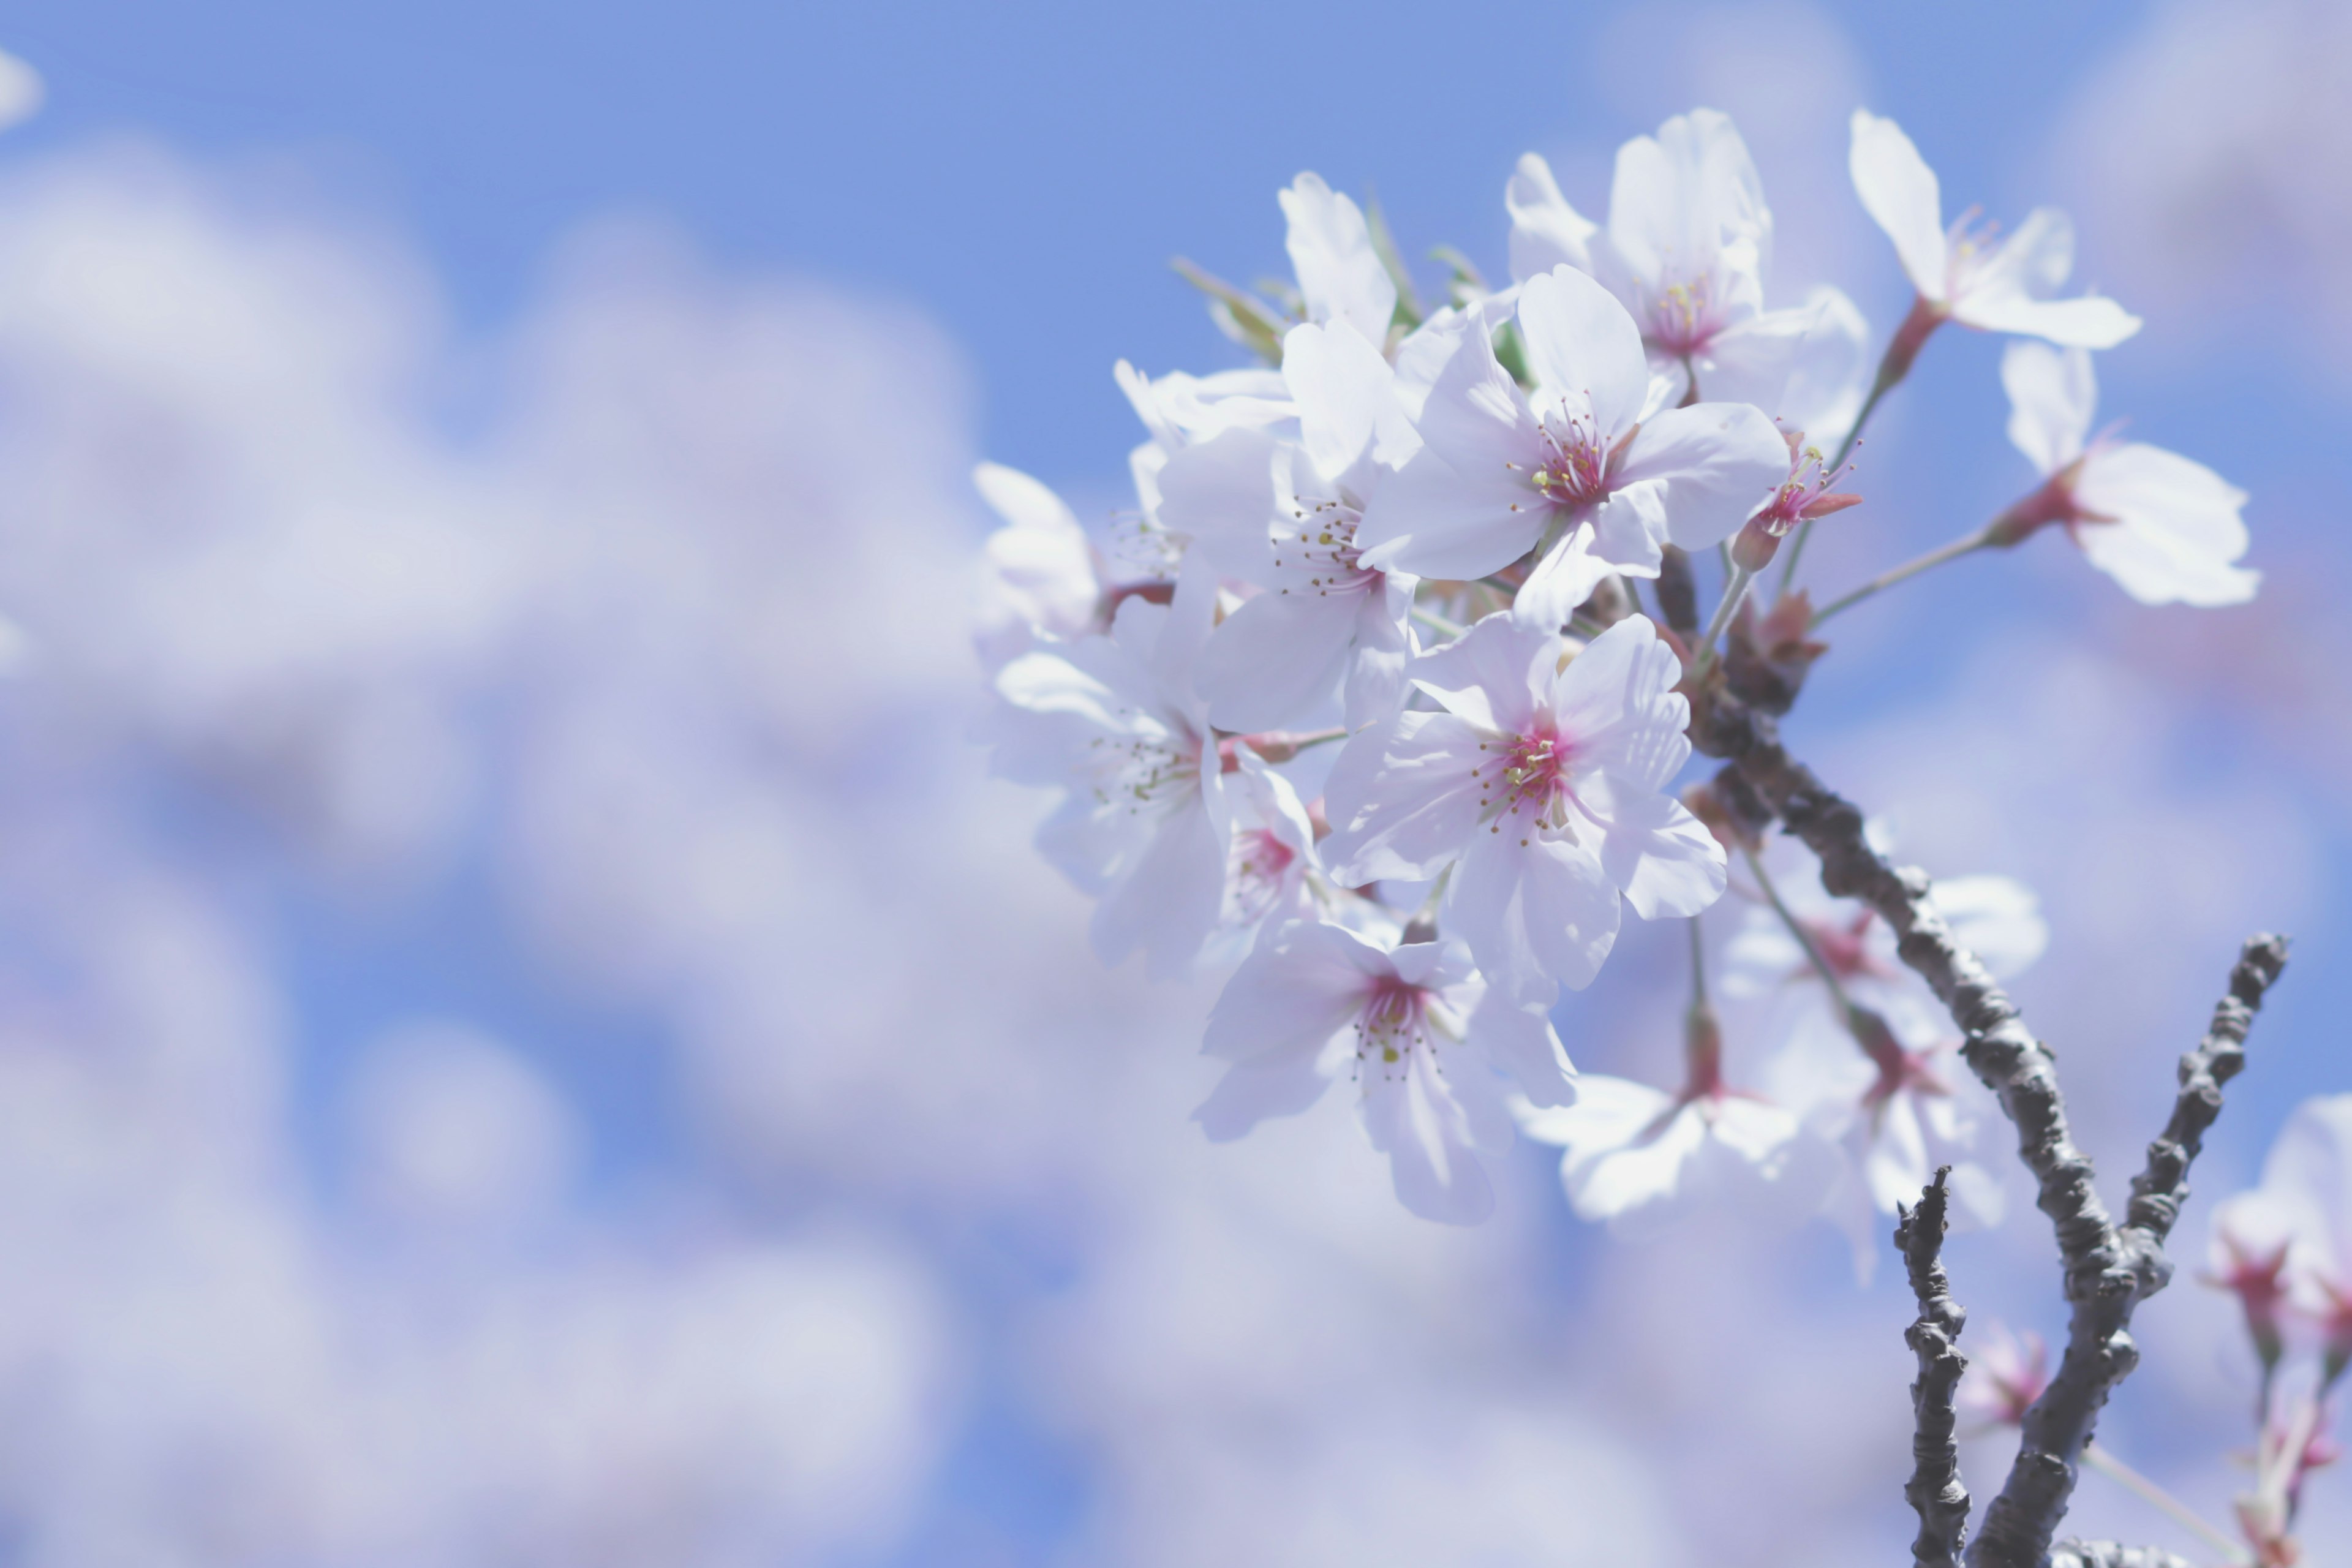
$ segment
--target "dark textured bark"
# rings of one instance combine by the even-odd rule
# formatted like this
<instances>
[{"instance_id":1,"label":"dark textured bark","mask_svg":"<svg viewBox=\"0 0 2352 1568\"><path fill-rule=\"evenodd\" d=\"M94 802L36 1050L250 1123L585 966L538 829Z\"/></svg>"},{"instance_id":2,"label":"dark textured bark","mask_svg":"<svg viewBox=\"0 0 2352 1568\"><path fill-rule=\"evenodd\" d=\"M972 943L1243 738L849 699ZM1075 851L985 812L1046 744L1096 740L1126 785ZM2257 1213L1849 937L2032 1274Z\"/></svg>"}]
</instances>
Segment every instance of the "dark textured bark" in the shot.
<instances>
[{"instance_id":1,"label":"dark textured bark","mask_svg":"<svg viewBox=\"0 0 2352 1568\"><path fill-rule=\"evenodd\" d=\"M1965 1323L1965 1311L1952 1298L1939 1255L1947 1225L1948 1165L1938 1170L1915 1209L1902 1211L1895 1233L1919 1312L1905 1337L1917 1360L1918 1376L1911 1387L1915 1416L1914 1473L1904 1492L1921 1521L1913 1549L1916 1568L1958 1568L1971 1503L1959 1472L1956 1434L1956 1394L1968 1362L1955 1346Z\"/></svg>"},{"instance_id":2,"label":"dark textured bark","mask_svg":"<svg viewBox=\"0 0 2352 1568\"><path fill-rule=\"evenodd\" d=\"M2048 1560L2049 1568L2197 1568L2189 1560L2161 1549L2125 1547L2114 1542L2068 1540L2053 1550Z\"/></svg>"},{"instance_id":3,"label":"dark textured bark","mask_svg":"<svg viewBox=\"0 0 2352 1568\"><path fill-rule=\"evenodd\" d=\"M2071 1139L2052 1054L2026 1029L2015 1007L1977 959L1958 944L1928 900L1929 880L1920 870L1892 867L1866 844L1861 811L1827 788L1780 745L1775 721L1730 687L1711 687L1694 695L1692 737L1701 750L1729 759L1717 790L1730 807L1778 818L1818 855L1826 890L1864 901L1895 931L1901 959L1928 982L1963 1032L1962 1056L2018 1130L2020 1156L2037 1180L2039 1204L2056 1231L2070 1314L2068 1342L2057 1373L2023 1418L2019 1454L1999 1495L1990 1503L1969 1559L1981 1568L2042 1568L2072 1493L2079 1456L2110 1393L2136 1367L2138 1352L2127 1330L2138 1303L2168 1283L2172 1269L2161 1246L2186 1196L2185 1177L2202 1134L2219 1112L2221 1084L2237 1070L2250 1018L2284 963L2285 942L2263 935L2248 942L2206 1041L2183 1062L2181 1089L2167 1133L2153 1145L2123 1226L2113 1224L2095 1187L2091 1163Z\"/></svg>"}]
</instances>

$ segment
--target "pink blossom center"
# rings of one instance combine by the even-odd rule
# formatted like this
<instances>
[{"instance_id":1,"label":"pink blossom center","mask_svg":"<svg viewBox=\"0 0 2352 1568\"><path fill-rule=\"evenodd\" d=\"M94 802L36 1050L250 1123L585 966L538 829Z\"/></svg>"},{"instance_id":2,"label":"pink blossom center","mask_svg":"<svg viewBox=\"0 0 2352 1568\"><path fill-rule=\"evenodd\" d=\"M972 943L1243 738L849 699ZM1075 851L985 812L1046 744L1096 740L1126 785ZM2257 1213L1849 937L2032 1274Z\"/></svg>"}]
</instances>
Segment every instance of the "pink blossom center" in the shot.
<instances>
[{"instance_id":1,"label":"pink blossom center","mask_svg":"<svg viewBox=\"0 0 2352 1568\"><path fill-rule=\"evenodd\" d=\"M1570 808L1576 805L1572 774L1577 748L1545 714L1528 731L1481 743L1483 759L1473 772L1479 786L1482 816L1494 817L1489 829L1499 834L1506 817L1521 828L1566 827Z\"/></svg>"},{"instance_id":2,"label":"pink blossom center","mask_svg":"<svg viewBox=\"0 0 2352 1568\"><path fill-rule=\"evenodd\" d=\"M1292 523L1273 539L1275 563L1278 568L1305 569L1311 574L1305 592L1321 596L1335 592L1360 592L1381 581L1383 574L1362 567L1356 538L1362 516L1360 508L1341 499L1309 501L1301 497L1292 508ZM1290 595L1294 588L1285 585L1276 591Z\"/></svg>"},{"instance_id":3,"label":"pink blossom center","mask_svg":"<svg viewBox=\"0 0 2352 1568\"><path fill-rule=\"evenodd\" d=\"M1413 1049L1430 1045L1427 1018L1429 992L1391 974L1377 980L1366 996L1356 1024L1359 1060L1378 1063L1385 1073L1397 1070Z\"/></svg>"},{"instance_id":4,"label":"pink blossom center","mask_svg":"<svg viewBox=\"0 0 2352 1568\"><path fill-rule=\"evenodd\" d=\"M1230 918L1239 924L1254 924L1270 912L1280 897L1287 873L1296 859L1296 853L1270 828L1238 829L1234 836L1227 883Z\"/></svg>"},{"instance_id":5,"label":"pink blossom center","mask_svg":"<svg viewBox=\"0 0 2352 1568\"><path fill-rule=\"evenodd\" d=\"M1711 275L1702 274L1696 278L1666 285L1653 295L1644 312L1643 336L1656 350L1679 358L1703 353L1726 323Z\"/></svg>"},{"instance_id":6,"label":"pink blossom center","mask_svg":"<svg viewBox=\"0 0 2352 1568\"><path fill-rule=\"evenodd\" d=\"M1805 920L1801 921L1816 951L1842 982L1862 977L1887 978L1890 974L1885 965L1868 951L1867 936L1875 917L1867 910L1844 925L1825 921ZM1809 963L1793 972L1798 976L1811 973Z\"/></svg>"},{"instance_id":7,"label":"pink blossom center","mask_svg":"<svg viewBox=\"0 0 2352 1568\"><path fill-rule=\"evenodd\" d=\"M1572 410L1564 403L1558 411L1540 419L1539 428L1546 451L1529 477L1537 491L1547 500L1560 507L1579 507L1601 500L1608 494L1607 472L1612 454L1603 444L1591 412Z\"/></svg>"}]
</instances>

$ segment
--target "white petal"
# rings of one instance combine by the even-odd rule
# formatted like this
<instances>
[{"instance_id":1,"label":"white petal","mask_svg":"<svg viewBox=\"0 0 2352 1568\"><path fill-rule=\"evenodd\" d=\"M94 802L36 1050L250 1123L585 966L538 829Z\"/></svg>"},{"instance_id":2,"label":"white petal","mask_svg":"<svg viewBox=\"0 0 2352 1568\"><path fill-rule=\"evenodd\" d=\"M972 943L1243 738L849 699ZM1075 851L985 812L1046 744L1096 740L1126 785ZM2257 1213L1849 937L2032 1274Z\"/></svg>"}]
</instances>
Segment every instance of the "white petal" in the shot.
<instances>
[{"instance_id":1,"label":"white petal","mask_svg":"<svg viewBox=\"0 0 2352 1568\"><path fill-rule=\"evenodd\" d=\"M1622 304L1591 276L1564 266L1528 280L1522 288L1517 317L1539 397L1590 408L1598 441L1606 449L1639 419L1649 391L1650 374L1639 328Z\"/></svg>"},{"instance_id":2,"label":"white petal","mask_svg":"<svg viewBox=\"0 0 2352 1568\"><path fill-rule=\"evenodd\" d=\"M1849 167L1853 184L1865 209L1893 242L1906 273L1919 294L1936 303L1946 300L1948 289L1948 252L1937 177L1896 123L1858 109L1853 114Z\"/></svg>"},{"instance_id":3,"label":"white petal","mask_svg":"<svg viewBox=\"0 0 2352 1568\"><path fill-rule=\"evenodd\" d=\"M1247 1133L1262 1120L1302 1112L1322 1096L1329 1082L1315 1052L1302 1051L1272 1055L1230 1065L1208 1098L1192 1113L1211 1142L1228 1142Z\"/></svg>"},{"instance_id":4,"label":"white petal","mask_svg":"<svg viewBox=\"0 0 2352 1568\"><path fill-rule=\"evenodd\" d=\"M1514 280L1524 282L1564 264L1587 272L1592 268L1588 244L1597 226L1578 214L1562 195L1547 161L1531 152L1521 157L1506 190L1506 205L1512 219L1508 255Z\"/></svg>"},{"instance_id":5,"label":"white petal","mask_svg":"<svg viewBox=\"0 0 2352 1568\"><path fill-rule=\"evenodd\" d=\"M1621 919L1619 891L1605 874L1592 847L1527 831L1507 813L1494 823L1475 828L1447 892L1449 926L1465 941L1495 989L1521 1003L1548 1000L1555 984L1579 990L1591 984L1613 944Z\"/></svg>"},{"instance_id":6,"label":"white petal","mask_svg":"<svg viewBox=\"0 0 2352 1568\"><path fill-rule=\"evenodd\" d=\"M2073 530L2086 556L2139 601L2149 604L2178 602L2206 606L2241 603L2253 596L2260 574L2233 565L2247 547L2248 534L2239 512L2247 497L2200 464L2153 447L2133 444L2095 451L2084 464L2074 490L2084 510L2115 519L2114 522L2083 521Z\"/></svg>"},{"instance_id":7,"label":"white petal","mask_svg":"<svg viewBox=\"0 0 2352 1568\"><path fill-rule=\"evenodd\" d=\"M1843 292L1826 286L1815 289L1802 307L1763 312L1717 332L1697 367L1701 395L1710 401L1753 404L1787 429L1807 433L1825 450L1836 442L1857 416L1870 372L1866 324Z\"/></svg>"},{"instance_id":8,"label":"white petal","mask_svg":"<svg viewBox=\"0 0 2352 1568\"><path fill-rule=\"evenodd\" d=\"M1628 486L1650 480L1662 486L1666 526L1671 541L1687 550L1706 549L1727 538L1789 478L1789 449L1785 439L1764 412L1748 404L1704 403L1664 412L1644 423L1612 475L1612 481Z\"/></svg>"},{"instance_id":9,"label":"white petal","mask_svg":"<svg viewBox=\"0 0 2352 1568\"><path fill-rule=\"evenodd\" d=\"M1177 978L1187 970L1213 928L1222 901L1230 843L1198 802L1168 812L1133 868L1105 893L1095 912L1090 931L1097 955L1107 966L1115 966L1139 946L1145 952L1148 973L1154 979Z\"/></svg>"},{"instance_id":10,"label":"white petal","mask_svg":"<svg viewBox=\"0 0 2352 1568\"><path fill-rule=\"evenodd\" d=\"M1405 712L1349 739L1334 763L1326 786L1326 810L1334 830L1322 847L1333 878L1350 887L1379 879L1423 879L1452 859L1477 832L1479 786L1475 770L1487 760L1479 729L1452 713Z\"/></svg>"},{"instance_id":11,"label":"white petal","mask_svg":"<svg viewBox=\"0 0 2352 1568\"><path fill-rule=\"evenodd\" d=\"M1302 921L1266 933L1232 977L1211 1013L1204 1039L1206 1053L1233 1062L1249 1061L1271 1056L1314 1056L1359 1015L1369 989L1386 963L1370 945L1340 927Z\"/></svg>"},{"instance_id":12,"label":"white petal","mask_svg":"<svg viewBox=\"0 0 2352 1568\"><path fill-rule=\"evenodd\" d=\"M2001 378L2012 407L2007 429L2012 442L2044 476L2054 473L2081 457L2095 410L2096 387L2089 353L2081 349L2061 351L2041 342L2020 341L2008 345L2001 363Z\"/></svg>"},{"instance_id":13,"label":"white petal","mask_svg":"<svg viewBox=\"0 0 2352 1568\"><path fill-rule=\"evenodd\" d=\"M1612 249L1648 287L1707 279L1715 294L1714 306L1750 313L1760 304L1762 268L1769 258L1772 223L1750 155L1729 118L1717 110L1700 110L1666 121L1656 138L1636 137L1621 145L1615 163L1608 230Z\"/></svg>"},{"instance_id":14,"label":"white petal","mask_svg":"<svg viewBox=\"0 0 2352 1568\"><path fill-rule=\"evenodd\" d=\"M1510 1074L1533 1106L1558 1107L1573 1103L1575 1071L1543 1005L1524 1005L1496 991L1490 991L1470 1022L1470 1038L1496 1065Z\"/></svg>"},{"instance_id":15,"label":"white petal","mask_svg":"<svg viewBox=\"0 0 2352 1568\"><path fill-rule=\"evenodd\" d=\"M1370 498L1356 536L1364 563L1428 576L1475 579L1508 564L1536 543L1552 516L1529 477L1549 454L1521 395L1497 362L1483 331L1463 332L1423 405L1418 428L1425 446Z\"/></svg>"},{"instance_id":16,"label":"white petal","mask_svg":"<svg viewBox=\"0 0 2352 1568\"><path fill-rule=\"evenodd\" d=\"M1727 886L1726 852L1711 832L1673 796L1637 787L1622 787L1596 780L1586 793L1596 809L1610 824L1599 852L1604 870L1643 918L1694 916L1715 903Z\"/></svg>"},{"instance_id":17,"label":"white petal","mask_svg":"<svg viewBox=\"0 0 2352 1568\"><path fill-rule=\"evenodd\" d=\"M1293 328L1284 338L1282 373L1299 410L1301 440L1315 468L1327 479L1337 479L1365 456L1389 403L1393 374L1377 348L1358 332L1344 326L1309 323Z\"/></svg>"},{"instance_id":18,"label":"white petal","mask_svg":"<svg viewBox=\"0 0 2352 1568\"><path fill-rule=\"evenodd\" d=\"M1159 521L1172 532L1190 539L1227 574L1264 582L1272 568L1271 533L1277 518L1275 465L1280 444L1262 431L1237 427L1173 453L1159 474Z\"/></svg>"},{"instance_id":19,"label":"white petal","mask_svg":"<svg viewBox=\"0 0 2352 1568\"><path fill-rule=\"evenodd\" d=\"M1389 1155L1396 1194L1411 1212L1444 1223L1471 1225L1486 1218L1493 1207L1492 1186L1476 1153L1482 1141L1492 1142L1496 1132L1507 1139L1509 1128L1491 1085L1478 1081L1484 1070L1473 1060L1442 1072L1433 1053L1426 1047L1412 1050L1385 1072L1374 1062L1364 1063L1361 1118L1373 1147Z\"/></svg>"},{"instance_id":20,"label":"white petal","mask_svg":"<svg viewBox=\"0 0 2352 1568\"><path fill-rule=\"evenodd\" d=\"M2010 979L2031 967L2046 947L2049 928L2038 910L2038 898L2030 888L2012 879L1993 874L1937 879L1931 888L1930 902L1950 927L1955 940L1977 956L1997 979Z\"/></svg>"},{"instance_id":21,"label":"white petal","mask_svg":"<svg viewBox=\"0 0 2352 1568\"><path fill-rule=\"evenodd\" d=\"M1540 559L1514 598L1510 612L1514 617L1552 634L1565 627L1576 611L1607 578L1617 564L1594 553L1595 530L1578 526L1570 530L1554 547Z\"/></svg>"},{"instance_id":22,"label":"white petal","mask_svg":"<svg viewBox=\"0 0 2352 1568\"><path fill-rule=\"evenodd\" d=\"M1375 346L1384 344L1397 299L1396 288L1373 247L1364 216L1349 196L1332 192L1318 176L1306 172L1279 195L1288 224L1286 244L1311 322L1343 321Z\"/></svg>"},{"instance_id":23,"label":"white petal","mask_svg":"<svg viewBox=\"0 0 2352 1568\"><path fill-rule=\"evenodd\" d=\"M1628 781L1660 789L1686 763L1691 746L1684 732L1688 721L1687 700L1674 689L1682 679L1681 662L1646 616L1628 616L1595 638L1556 677L1550 702L1561 730L1580 758Z\"/></svg>"},{"instance_id":24,"label":"white petal","mask_svg":"<svg viewBox=\"0 0 2352 1568\"><path fill-rule=\"evenodd\" d=\"M1451 711L1488 731L1523 734L1534 721L1538 695L1549 695L1551 668L1561 648L1554 628L1511 613L1500 612L1482 617L1456 640L1413 660L1407 672L1413 683L1438 699Z\"/></svg>"},{"instance_id":25,"label":"white petal","mask_svg":"<svg viewBox=\"0 0 2352 1568\"><path fill-rule=\"evenodd\" d=\"M1302 586L1297 589L1267 589L1248 599L1214 628L1203 652L1195 679L1216 727L1242 732L1272 728L1301 716L1331 696L1345 668L1361 605L1369 595L1361 591L1329 593Z\"/></svg>"},{"instance_id":26,"label":"white petal","mask_svg":"<svg viewBox=\"0 0 2352 1568\"><path fill-rule=\"evenodd\" d=\"M1408 684L1406 673L1412 648L1406 620L1416 580L1398 574L1384 577L1378 591L1363 596L1358 607L1354 646L1345 680L1343 721L1351 733L1390 717L1402 706Z\"/></svg>"}]
</instances>

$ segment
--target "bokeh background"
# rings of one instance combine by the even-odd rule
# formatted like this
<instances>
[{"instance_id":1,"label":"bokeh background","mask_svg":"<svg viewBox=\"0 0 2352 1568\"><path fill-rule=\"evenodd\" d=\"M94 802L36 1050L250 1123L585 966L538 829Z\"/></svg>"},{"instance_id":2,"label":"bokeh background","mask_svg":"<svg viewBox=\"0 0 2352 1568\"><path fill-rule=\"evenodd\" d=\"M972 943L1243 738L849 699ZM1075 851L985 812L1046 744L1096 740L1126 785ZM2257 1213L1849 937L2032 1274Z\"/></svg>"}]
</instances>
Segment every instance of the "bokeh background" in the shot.
<instances>
[{"instance_id":1,"label":"bokeh background","mask_svg":"<svg viewBox=\"0 0 2352 1568\"><path fill-rule=\"evenodd\" d=\"M967 476L984 453L1108 516L1137 432L1108 373L1234 363L1168 257L1246 279L1281 267L1276 188L1304 167L1381 200L1411 254L1447 241L1502 272L1506 174L1533 147L1595 212L1615 143L1697 103L1738 117L1779 218L1777 294L1837 280L1885 331L1908 301L1844 179L1845 119L1858 102L1905 122L1960 206L2071 208L2089 281L2148 319L2101 367L2104 412L2248 488L2262 597L2231 612L2140 609L2057 542L1959 565L1844 619L1790 734L1933 870L2019 875L2042 893L2053 941L2019 994L2062 1056L2085 1138L2118 1191L2246 931L2284 926L2301 944L2197 1182L2185 1252L2301 1097L2347 1088L2352 624L2352 13L2332 0L2123 4L927 5L516 0L42 0L0 6L0 40L47 79L47 106L0 142L0 606L20 630L0 692L0 1563L31 1564L1614 1565L1895 1562L1908 1539L1906 1298L1892 1270L1859 1289L1833 1231L1759 1238L1727 1219L1633 1249L1574 1222L1540 1151L1521 1150L1495 1222L1457 1233L1405 1215L1340 1102L1214 1150L1185 1121L1214 1074L1194 1051L1210 990L1150 986L1087 955L1082 903L1026 847L1043 799L983 779L966 615L983 516ZM1874 503L1825 526L1807 574L1837 587L1982 521L2032 479L2003 437L1996 342L1948 331L1874 427L1854 487ZM2230 1303L2184 1273L2140 1321L2147 1361L2102 1429L2114 1449L2225 1518L2252 1383ZM1559 1024L1583 1066L1664 1078L1680 1001L1679 931L1642 930ZM1949 1248L1974 1321L2058 1330L2051 1241L2021 1191L2010 1224ZM2193 1549L2144 1504L2086 1478L2081 1529ZM2352 1478L2321 1474L2306 1512L2317 1563L2352 1538ZM1997 1437L1969 1453L1980 1494L2006 1459Z\"/></svg>"}]
</instances>

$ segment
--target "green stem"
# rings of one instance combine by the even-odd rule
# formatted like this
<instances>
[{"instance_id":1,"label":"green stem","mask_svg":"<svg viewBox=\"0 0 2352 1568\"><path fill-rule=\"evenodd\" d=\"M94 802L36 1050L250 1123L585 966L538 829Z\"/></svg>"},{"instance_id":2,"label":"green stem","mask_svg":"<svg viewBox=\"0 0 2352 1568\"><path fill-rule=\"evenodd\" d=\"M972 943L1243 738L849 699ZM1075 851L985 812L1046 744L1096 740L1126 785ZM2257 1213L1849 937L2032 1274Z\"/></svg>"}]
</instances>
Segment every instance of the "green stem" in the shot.
<instances>
[{"instance_id":1,"label":"green stem","mask_svg":"<svg viewBox=\"0 0 2352 1568\"><path fill-rule=\"evenodd\" d=\"M1828 988L1838 1005L1841 1017L1851 1016L1854 1007L1842 982L1819 950L1810 933L1786 906L1755 849L1742 849L1750 870L1765 898L1805 954L1811 966Z\"/></svg>"},{"instance_id":2,"label":"green stem","mask_svg":"<svg viewBox=\"0 0 2352 1568\"><path fill-rule=\"evenodd\" d=\"M1736 563L1718 604L1702 637L1698 652L1699 662L1703 665L1712 658L1715 644L1746 597L1755 574Z\"/></svg>"},{"instance_id":3,"label":"green stem","mask_svg":"<svg viewBox=\"0 0 2352 1568\"><path fill-rule=\"evenodd\" d=\"M1858 442L1874 411L1885 395L1903 381L1927 333L1913 327L1919 310L1916 305L1913 318L1908 318L1891 342L1865 400L1824 472L1833 474L1842 468ZM1804 521L1790 543L1780 580L1778 596L1786 597L1790 591L1797 567L1813 526L1813 519Z\"/></svg>"},{"instance_id":4,"label":"green stem","mask_svg":"<svg viewBox=\"0 0 2352 1568\"><path fill-rule=\"evenodd\" d=\"M1952 542L1887 572L1836 599L1813 615L1809 625L1815 627L1841 611L1919 574L1997 542L1990 527Z\"/></svg>"},{"instance_id":5,"label":"green stem","mask_svg":"<svg viewBox=\"0 0 2352 1568\"><path fill-rule=\"evenodd\" d=\"M1466 628L1418 605L1414 605L1411 609L1412 616L1444 635L1457 637L1465 634Z\"/></svg>"},{"instance_id":6,"label":"green stem","mask_svg":"<svg viewBox=\"0 0 2352 1568\"><path fill-rule=\"evenodd\" d=\"M2253 1559L2244 1545L2211 1525L2153 1481L2129 1467L2095 1442L2085 1444L2081 1453L2084 1462L2136 1494L2221 1552L2233 1564L2250 1564Z\"/></svg>"},{"instance_id":7,"label":"green stem","mask_svg":"<svg viewBox=\"0 0 2352 1568\"><path fill-rule=\"evenodd\" d=\"M1687 920L1693 978L1694 1006L1706 1005L1707 996L1703 936L1699 916L1694 915Z\"/></svg>"}]
</instances>

